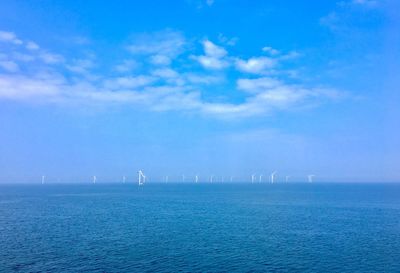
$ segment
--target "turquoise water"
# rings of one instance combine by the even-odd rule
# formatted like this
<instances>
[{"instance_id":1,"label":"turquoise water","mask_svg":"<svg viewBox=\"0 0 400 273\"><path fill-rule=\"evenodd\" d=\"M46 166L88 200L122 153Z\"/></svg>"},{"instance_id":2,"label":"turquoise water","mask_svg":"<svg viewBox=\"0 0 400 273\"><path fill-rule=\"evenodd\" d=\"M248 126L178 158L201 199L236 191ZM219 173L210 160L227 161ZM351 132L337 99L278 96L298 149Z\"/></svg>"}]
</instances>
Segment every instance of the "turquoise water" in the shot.
<instances>
[{"instance_id":1,"label":"turquoise water","mask_svg":"<svg viewBox=\"0 0 400 273\"><path fill-rule=\"evenodd\" d=\"M174 272L300 272L400 272L400 185L378 184L253 184L210 185L148 184L140 188L136 185L4 185L0 186L0 271L5 272Z\"/></svg>"}]
</instances>

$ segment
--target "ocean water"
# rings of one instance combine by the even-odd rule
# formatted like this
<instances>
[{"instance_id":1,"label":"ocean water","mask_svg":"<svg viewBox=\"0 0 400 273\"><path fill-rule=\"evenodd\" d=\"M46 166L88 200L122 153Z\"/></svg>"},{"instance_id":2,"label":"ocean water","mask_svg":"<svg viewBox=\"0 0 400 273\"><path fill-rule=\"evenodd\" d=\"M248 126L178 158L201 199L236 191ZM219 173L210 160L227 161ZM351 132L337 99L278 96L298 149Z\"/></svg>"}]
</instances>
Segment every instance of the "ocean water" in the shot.
<instances>
[{"instance_id":1,"label":"ocean water","mask_svg":"<svg viewBox=\"0 0 400 273\"><path fill-rule=\"evenodd\" d=\"M268 272L400 272L400 185L380 184L316 184L190 184L148 184L142 187L128 184L120 185L0 185L0 271L7 272Z\"/></svg>"}]
</instances>

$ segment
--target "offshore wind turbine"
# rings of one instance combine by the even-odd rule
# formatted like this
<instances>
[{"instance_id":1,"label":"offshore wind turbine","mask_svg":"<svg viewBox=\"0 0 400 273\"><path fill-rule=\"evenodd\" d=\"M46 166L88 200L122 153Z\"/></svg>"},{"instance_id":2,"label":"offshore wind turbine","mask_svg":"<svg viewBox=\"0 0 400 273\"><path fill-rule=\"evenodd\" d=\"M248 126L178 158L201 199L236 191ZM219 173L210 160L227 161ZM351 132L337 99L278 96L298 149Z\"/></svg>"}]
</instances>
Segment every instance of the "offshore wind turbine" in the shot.
<instances>
[{"instance_id":1,"label":"offshore wind turbine","mask_svg":"<svg viewBox=\"0 0 400 273\"><path fill-rule=\"evenodd\" d=\"M185 175L183 173L182 178L182 182L185 182Z\"/></svg>"},{"instance_id":2,"label":"offshore wind turbine","mask_svg":"<svg viewBox=\"0 0 400 273\"><path fill-rule=\"evenodd\" d=\"M233 180L233 176L230 176L230 182L234 181Z\"/></svg>"},{"instance_id":3,"label":"offshore wind turbine","mask_svg":"<svg viewBox=\"0 0 400 273\"><path fill-rule=\"evenodd\" d=\"M165 176L165 183L168 183L168 176Z\"/></svg>"},{"instance_id":4,"label":"offshore wind turbine","mask_svg":"<svg viewBox=\"0 0 400 273\"><path fill-rule=\"evenodd\" d=\"M214 175L211 175L210 178L210 182L213 183L213 179Z\"/></svg>"},{"instance_id":5,"label":"offshore wind turbine","mask_svg":"<svg viewBox=\"0 0 400 273\"><path fill-rule=\"evenodd\" d=\"M42 177L41 184L44 184L45 182L45 176L43 174Z\"/></svg>"},{"instance_id":6,"label":"offshore wind turbine","mask_svg":"<svg viewBox=\"0 0 400 273\"><path fill-rule=\"evenodd\" d=\"M287 183L290 177L288 174L285 178L285 182Z\"/></svg>"},{"instance_id":7,"label":"offshore wind turbine","mask_svg":"<svg viewBox=\"0 0 400 273\"><path fill-rule=\"evenodd\" d=\"M197 174L195 177L195 183L198 183L199 178Z\"/></svg>"},{"instance_id":8,"label":"offshore wind turbine","mask_svg":"<svg viewBox=\"0 0 400 273\"><path fill-rule=\"evenodd\" d=\"M140 169L138 172L138 185L140 186L144 184L146 179L146 177Z\"/></svg>"},{"instance_id":9,"label":"offshore wind turbine","mask_svg":"<svg viewBox=\"0 0 400 273\"><path fill-rule=\"evenodd\" d=\"M254 183L255 178L255 174L252 174L251 179L251 183Z\"/></svg>"},{"instance_id":10,"label":"offshore wind turbine","mask_svg":"<svg viewBox=\"0 0 400 273\"><path fill-rule=\"evenodd\" d=\"M261 183L263 175L261 174L259 177L259 183Z\"/></svg>"},{"instance_id":11,"label":"offshore wind turbine","mask_svg":"<svg viewBox=\"0 0 400 273\"><path fill-rule=\"evenodd\" d=\"M275 171L273 172L272 172L270 177L272 185L274 182L276 173L278 172Z\"/></svg>"},{"instance_id":12,"label":"offshore wind turbine","mask_svg":"<svg viewBox=\"0 0 400 273\"><path fill-rule=\"evenodd\" d=\"M316 175L311 175L313 174L309 175L308 176L308 182L311 183L313 182L313 177Z\"/></svg>"},{"instance_id":13,"label":"offshore wind turbine","mask_svg":"<svg viewBox=\"0 0 400 273\"><path fill-rule=\"evenodd\" d=\"M97 180L96 176L93 176L93 182L91 183L96 184L96 180Z\"/></svg>"},{"instance_id":14,"label":"offshore wind turbine","mask_svg":"<svg viewBox=\"0 0 400 273\"><path fill-rule=\"evenodd\" d=\"M125 183L126 181L126 177L124 175L122 178L122 183L126 184Z\"/></svg>"}]
</instances>

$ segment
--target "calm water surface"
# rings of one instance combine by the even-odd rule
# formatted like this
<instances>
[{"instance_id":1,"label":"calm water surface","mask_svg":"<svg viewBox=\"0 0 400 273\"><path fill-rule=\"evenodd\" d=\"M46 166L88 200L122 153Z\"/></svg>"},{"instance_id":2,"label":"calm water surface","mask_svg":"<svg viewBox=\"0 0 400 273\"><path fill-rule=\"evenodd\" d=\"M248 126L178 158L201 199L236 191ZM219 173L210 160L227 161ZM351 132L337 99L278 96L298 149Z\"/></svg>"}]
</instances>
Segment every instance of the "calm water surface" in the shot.
<instances>
[{"instance_id":1,"label":"calm water surface","mask_svg":"<svg viewBox=\"0 0 400 273\"><path fill-rule=\"evenodd\" d=\"M195 272L400 272L400 185L378 184L347 185L333 184L306 184L210 185L148 184L140 188L136 185L97 185L0 185L0 271L7 272Z\"/></svg>"}]
</instances>

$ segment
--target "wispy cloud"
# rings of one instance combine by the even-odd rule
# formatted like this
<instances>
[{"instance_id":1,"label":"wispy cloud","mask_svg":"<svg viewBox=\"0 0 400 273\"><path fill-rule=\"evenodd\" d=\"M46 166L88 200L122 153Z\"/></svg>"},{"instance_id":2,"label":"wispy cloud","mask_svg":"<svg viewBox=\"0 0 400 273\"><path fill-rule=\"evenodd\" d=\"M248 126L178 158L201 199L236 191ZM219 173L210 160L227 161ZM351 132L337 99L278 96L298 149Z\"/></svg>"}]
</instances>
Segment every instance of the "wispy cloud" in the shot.
<instances>
[{"instance_id":1,"label":"wispy cloud","mask_svg":"<svg viewBox=\"0 0 400 273\"><path fill-rule=\"evenodd\" d=\"M356 5L360 5L368 7L377 7L379 3L378 1L374 0L354 0L349 3Z\"/></svg>"},{"instance_id":2,"label":"wispy cloud","mask_svg":"<svg viewBox=\"0 0 400 273\"><path fill-rule=\"evenodd\" d=\"M26 48L30 50L38 50L40 48L39 45L34 42L30 41L29 40L26 44Z\"/></svg>"},{"instance_id":3,"label":"wispy cloud","mask_svg":"<svg viewBox=\"0 0 400 273\"><path fill-rule=\"evenodd\" d=\"M206 4L209 6L212 6L214 4L214 0L206 0Z\"/></svg>"},{"instance_id":4,"label":"wispy cloud","mask_svg":"<svg viewBox=\"0 0 400 273\"><path fill-rule=\"evenodd\" d=\"M78 60L73 60L71 63L66 65L66 68L71 71L73 72L82 74L89 73L89 70L95 66L93 60L89 59L76 59Z\"/></svg>"},{"instance_id":5,"label":"wispy cloud","mask_svg":"<svg viewBox=\"0 0 400 273\"><path fill-rule=\"evenodd\" d=\"M139 67L140 65L137 61L129 59L128 60L124 60L122 61L118 64L114 66L114 69L119 72L123 73L132 71Z\"/></svg>"},{"instance_id":6,"label":"wispy cloud","mask_svg":"<svg viewBox=\"0 0 400 273\"><path fill-rule=\"evenodd\" d=\"M238 41L239 39L237 37L229 38L225 36L221 33L218 36L218 41L222 44L230 46L234 46Z\"/></svg>"},{"instance_id":7,"label":"wispy cloud","mask_svg":"<svg viewBox=\"0 0 400 273\"><path fill-rule=\"evenodd\" d=\"M382 6L380 1L370 0L351 0L347 1L343 1L337 2L337 8L326 15L320 18L320 24L328 28L333 31L349 31L357 26L358 23L362 21L374 20L374 16L367 16L364 14L359 14L366 12L374 12L379 11L380 7ZM362 20L360 21L360 17Z\"/></svg>"},{"instance_id":8,"label":"wispy cloud","mask_svg":"<svg viewBox=\"0 0 400 273\"><path fill-rule=\"evenodd\" d=\"M155 65L159 65L164 66L169 65L171 62L171 58L165 55L161 55L157 54L150 57L150 62Z\"/></svg>"},{"instance_id":9,"label":"wispy cloud","mask_svg":"<svg viewBox=\"0 0 400 273\"><path fill-rule=\"evenodd\" d=\"M263 78L249 79L245 78L237 80L237 87L239 90L243 90L247 92L253 93L257 93L273 88L284 85L283 84L283 83L278 80L272 78L266 77L261 77Z\"/></svg>"},{"instance_id":10,"label":"wispy cloud","mask_svg":"<svg viewBox=\"0 0 400 273\"><path fill-rule=\"evenodd\" d=\"M236 60L235 65L238 70L242 72L256 74L265 74L269 72L267 71L275 67L277 63L277 60L269 57L252 57L247 60L239 59Z\"/></svg>"},{"instance_id":11,"label":"wispy cloud","mask_svg":"<svg viewBox=\"0 0 400 273\"><path fill-rule=\"evenodd\" d=\"M111 90L130 89L135 89L139 87L147 86L151 84L155 81L155 78L150 76L140 75L141 76L129 77L119 77L111 79L107 79L104 83L104 87Z\"/></svg>"},{"instance_id":12,"label":"wispy cloud","mask_svg":"<svg viewBox=\"0 0 400 273\"><path fill-rule=\"evenodd\" d=\"M16 72L20 69L19 68L18 64L12 61L4 60L5 61L0 61L0 67L9 72Z\"/></svg>"},{"instance_id":13,"label":"wispy cloud","mask_svg":"<svg viewBox=\"0 0 400 273\"><path fill-rule=\"evenodd\" d=\"M227 56L227 51L222 47L218 46L212 42L208 40L204 40L203 43L202 42L205 55L193 56L192 57L192 58L198 61L204 68L208 69L219 70L225 68L229 66L229 63L225 57Z\"/></svg>"},{"instance_id":14,"label":"wispy cloud","mask_svg":"<svg viewBox=\"0 0 400 273\"><path fill-rule=\"evenodd\" d=\"M277 50L269 46L266 46L262 48L262 51L274 56L279 54L280 52Z\"/></svg>"},{"instance_id":15,"label":"wispy cloud","mask_svg":"<svg viewBox=\"0 0 400 273\"><path fill-rule=\"evenodd\" d=\"M41 48L34 48L15 51L10 50L10 54L0 55L0 67L4 70L0 74L0 99L10 99L19 101L66 104L139 105L150 111L183 111L221 118L242 118L270 114L276 111L288 110L334 98L340 92L327 88L306 87L300 84L288 84L284 79L265 75L276 68L277 64L292 54L282 55L278 50L268 47L263 50L271 56L251 57L244 59L229 55L226 49L206 39L201 42L204 55L195 55L184 51L188 50L186 40L180 32L166 31L137 36L127 49L143 62L140 65L126 53L121 60L116 60L110 69L99 68L92 57L84 58L77 56L67 58L60 54L50 52ZM222 88L242 98L236 101L228 95L217 100L205 99L204 93L212 94L213 88ZM236 69L234 78L227 78L224 73L231 69ZM15 35L6 36L8 40L17 39ZM205 69L196 69L196 63L202 65ZM91 74L94 67L99 74L95 76Z\"/></svg>"},{"instance_id":16,"label":"wispy cloud","mask_svg":"<svg viewBox=\"0 0 400 273\"><path fill-rule=\"evenodd\" d=\"M3 42L8 42L12 43L16 45L21 45L23 42L19 39L17 37L15 34L16 33L5 31L0 31L0 41Z\"/></svg>"},{"instance_id":17,"label":"wispy cloud","mask_svg":"<svg viewBox=\"0 0 400 273\"><path fill-rule=\"evenodd\" d=\"M48 64L55 64L64 62L64 57L61 55L52 53L44 52L40 54L39 57L42 61Z\"/></svg>"},{"instance_id":18,"label":"wispy cloud","mask_svg":"<svg viewBox=\"0 0 400 273\"><path fill-rule=\"evenodd\" d=\"M169 59L173 58L177 56L183 52L187 43L185 38L181 32L169 30L164 31L157 32L151 33L147 33L135 36L133 40L127 47L130 52L134 54L141 54L161 57L162 56Z\"/></svg>"}]
</instances>

